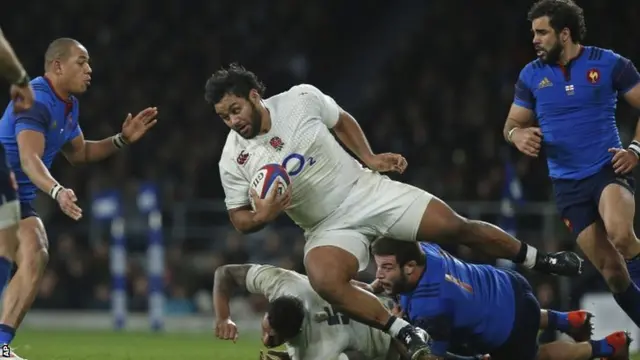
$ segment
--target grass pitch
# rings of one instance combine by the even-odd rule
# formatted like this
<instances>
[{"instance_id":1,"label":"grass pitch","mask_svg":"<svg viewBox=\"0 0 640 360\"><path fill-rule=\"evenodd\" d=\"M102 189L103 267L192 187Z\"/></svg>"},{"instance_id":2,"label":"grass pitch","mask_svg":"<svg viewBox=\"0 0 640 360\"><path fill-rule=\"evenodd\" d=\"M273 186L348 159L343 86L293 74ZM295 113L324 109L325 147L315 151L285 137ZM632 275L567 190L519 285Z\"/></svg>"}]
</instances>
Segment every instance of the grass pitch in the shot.
<instances>
[{"instance_id":1,"label":"grass pitch","mask_svg":"<svg viewBox=\"0 0 640 360\"><path fill-rule=\"evenodd\" d=\"M192 334L160 334L129 332L114 332L40 331L27 330L21 331L14 342L13 347L19 355L29 360L201 360L257 360L259 352L262 348L261 344L257 336L246 335L241 337L237 343L219 340L214 337L213 333L209 334L198 333ZM640 355L635 355L632 360L640 360Z\"/></svg>"},{"instance_id":2,"label":"grass pitch","mask_svg":"<svg viewBox=\"0 0 640 360\"><path fill-rule=\"evenodd\" d=\"M12 346L18 355L30 360L167 360L257 360L262 346L257 336L241 336L238 342L223 341L216 339L213 333L209 334L198 333L190 334L161 334L130 332L116 332L42 331L25 330L19 332Z\"/></svg>"}]
</instances>

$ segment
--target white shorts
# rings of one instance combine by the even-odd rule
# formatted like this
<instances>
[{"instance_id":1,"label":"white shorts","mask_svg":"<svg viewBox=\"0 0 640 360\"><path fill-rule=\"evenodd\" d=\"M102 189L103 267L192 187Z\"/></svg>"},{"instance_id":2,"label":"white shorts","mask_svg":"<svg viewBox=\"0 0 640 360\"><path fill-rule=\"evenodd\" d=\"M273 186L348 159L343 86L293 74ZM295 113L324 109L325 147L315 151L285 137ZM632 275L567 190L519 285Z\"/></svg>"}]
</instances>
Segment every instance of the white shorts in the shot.
<instances>
[{"instance_id":1,"label":"white shorts","mask_svg":"<svg viewBox=\"0 0 640 360\"><path fill-rule=\"evenodd\" d=\"M21 219L20 204L18 200L15 200L0 204L0 230L8 228L19 223L20 219Z\"/></svg>"},{"instance_id":2,"label":"white shorts","mask_svg":"<svg viewBox=\"0 0 640 360\"><path fill-rule=\"evenodd\" d=\"M366 173L358 180L353 189L338 209L313 228L306 232L305 256L311 249L321 246L334 246L346 250L355 256L359 262L359 271L363 270L368 266L371 241L379 237L388 237L399 240L416 241L417 234L422 217L433 195L414 186L392 180L377 173Z\"/></svg>"}]
</instances>

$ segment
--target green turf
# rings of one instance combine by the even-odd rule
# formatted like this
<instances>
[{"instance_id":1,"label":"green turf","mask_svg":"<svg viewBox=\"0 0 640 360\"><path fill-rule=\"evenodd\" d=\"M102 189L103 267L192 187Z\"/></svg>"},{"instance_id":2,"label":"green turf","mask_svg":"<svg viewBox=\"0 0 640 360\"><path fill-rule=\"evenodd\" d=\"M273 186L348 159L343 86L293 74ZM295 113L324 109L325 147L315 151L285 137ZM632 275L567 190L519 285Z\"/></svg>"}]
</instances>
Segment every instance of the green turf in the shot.
<instances>
[{"instance_id":1,"label":"green turf","mask_svg":"<svg viewBox=\"0 0 640 360\"><path fill-rule=\"evenodd\" d=\"M95 332L47 331L29 331L20 332L14 343L14 348L19 355L31 360L164 360L257 360L261 347L258 338L254 336L241 337L237 343L218 340L211 334L170 334ZM633 358L633 360L640 360L639 355Z\"/></svg>"},{"instance_id":2,"label":"green turf","mask_svg":"<svg viewBox=\"0 0 640 360\"><path fill-rule=\"evenodd\" d=\"M259 340L256 336L242 337L235 344L229 341L222 341L215 338L213 334L160 334L127 332L119 333L112 332L40 331L20 331L13 344L13 348L17 354L29 360L150 360L197 360L201 359L214 360L257 360L261 348Z\"/></svg>"}]
</instances>

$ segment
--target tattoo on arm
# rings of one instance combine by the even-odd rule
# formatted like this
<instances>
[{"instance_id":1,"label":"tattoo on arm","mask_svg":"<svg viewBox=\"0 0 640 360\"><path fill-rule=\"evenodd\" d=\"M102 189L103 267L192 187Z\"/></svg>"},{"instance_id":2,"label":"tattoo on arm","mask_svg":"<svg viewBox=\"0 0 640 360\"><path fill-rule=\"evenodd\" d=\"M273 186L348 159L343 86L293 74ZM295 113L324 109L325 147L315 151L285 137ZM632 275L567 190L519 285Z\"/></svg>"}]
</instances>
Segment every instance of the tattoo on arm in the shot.
<instances>
[{"instance_id":1,"label":"tattoo on arm","mask_svg":"<svg viewBox=\"0 0 640 360\"><path fill-rule=\"evenodd\" d=\"M214 288L218 291L213 291L226 294L230 294L234 289L239 287L245 289L246 287L246 277L249 270L253 264L235 264L233 265L225 265L218 268L215 272L214 283Z\"/></svg>"}]
</instances>

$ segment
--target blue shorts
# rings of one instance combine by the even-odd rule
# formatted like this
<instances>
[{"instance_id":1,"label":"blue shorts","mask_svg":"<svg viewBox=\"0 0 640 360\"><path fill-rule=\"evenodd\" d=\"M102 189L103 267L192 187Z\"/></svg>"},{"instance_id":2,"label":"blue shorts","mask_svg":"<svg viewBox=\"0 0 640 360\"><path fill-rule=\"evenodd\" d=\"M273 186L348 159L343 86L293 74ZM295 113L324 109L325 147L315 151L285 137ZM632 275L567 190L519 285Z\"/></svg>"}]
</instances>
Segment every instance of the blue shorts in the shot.
<instances>
[{"instance_id":1,"label":"blue shorts","mask_svg":"<svg viewBox=\"0 0 640 360\"><path fill-rule=\"evenodd\" d=\"M21 219L25 219L31 217L39 217L38 213L37 213L32 205L32 202L20 202L21 214Z\"/></svg>"},{"instance_id":2,"label":"blue shorts","mask_svg":"<svg viewBox=\"0 0 640 360\"><path fill-rule=\"evenodd\" d=\"M581 180L557 179L552 179L557 207L561 217L571 233L577 236L586 228L597 221L601 219L598 209L601 193L608 184L616 183L626 188L633 194L635 193L635 180L631 174L623 175L616 174L611 166L607 165L597 173Z\"/></svg>"},{"instance_id":3,"label":"blue shorts","mask_svg":"<svg viewBox=\"0 0 640 360\"><path fill-rule=\"evenodd\" d=\"M510 275L515 298L515 317L512 331L508 339L499 347L489 352L492 360L536 360L538 352L538 332L540 325L541 311L539 303L534 295L531 287L527 280L517 272L508 270L502 270Z\"/></svg>"}]
</instances>

